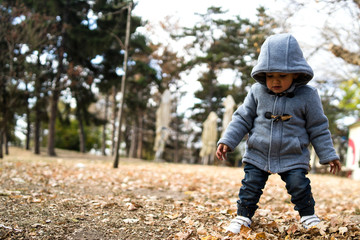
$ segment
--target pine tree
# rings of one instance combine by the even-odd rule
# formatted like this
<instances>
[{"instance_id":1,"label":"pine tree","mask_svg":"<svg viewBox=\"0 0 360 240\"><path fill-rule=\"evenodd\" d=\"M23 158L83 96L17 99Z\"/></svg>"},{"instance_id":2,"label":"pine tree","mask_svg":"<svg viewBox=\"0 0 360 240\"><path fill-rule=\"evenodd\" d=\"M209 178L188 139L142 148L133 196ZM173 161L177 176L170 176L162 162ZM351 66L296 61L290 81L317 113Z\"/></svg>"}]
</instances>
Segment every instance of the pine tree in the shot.
<instances>
[{"instance_id":1,"label":"pine tree","mask_svg":"<svg viewBox=\"0 0 360 240\"><path fill-rule=\"evenodd\" d=\"M221 8L215 7L210 7L205 14L198 14L203 19L192 28L185 29L184 34L176 37L192 37L194 41L188 48L188 53L197 52L201 54L196 54L192 59L186 63L185 68L190 70L197 66L202 66L207 68L202 72L198 80L201 85L201 89L195 93L195 97L199 100L192 109L193 113L191 117L201 127L203 122L212 110L221 118L223 109L222 102L227 95L231 94L237 103L241 103L247 94L247 87L254 83L250 75L251 70L259 54L261 45L267 36L271 34L273 30L276 26L273 19L267 15L262 7L258 8L257 22L252 22L248 19L238 16L228 19L223 19L222 15L224 12ZM237 77L231 85L220 84L218 79L222 71L227 69L232 70Z\"/></svg>"},{"instance_id":2,"label":"pine tree","mask_svg":"<svg viewBox=\"0 0 360 240\"><path fill-rule=\"evenodd\" d=\"M5 153L9 154L8 146L11 136L14 136L15 121L15 113L22 114L25 110L24 106L27 106L24 96L27 96L27 92L19 88L23 76L25 61L25 57L21 50L26 38L26 31L23 26L24 25L23 21L20 17L27 14L30 11L17 1L2 1L0 5L0 53L0 106L0 157L3 157L3 146L5 146Z\"/></svg>"}]
</instances>

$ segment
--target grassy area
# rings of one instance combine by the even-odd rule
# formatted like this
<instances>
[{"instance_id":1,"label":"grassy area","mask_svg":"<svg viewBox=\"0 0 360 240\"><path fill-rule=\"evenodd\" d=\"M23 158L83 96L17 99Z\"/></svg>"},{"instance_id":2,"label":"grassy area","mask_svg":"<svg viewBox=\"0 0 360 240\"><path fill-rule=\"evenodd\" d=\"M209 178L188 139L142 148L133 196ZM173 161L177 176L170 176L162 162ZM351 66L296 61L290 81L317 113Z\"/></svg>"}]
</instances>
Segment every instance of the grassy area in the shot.
<instances>
[{"instance_id":1,"label":"grassy area","mask_svg":"<svg viewBox=\"0 0 360 240\"><path fill-rule=\"evenodd\" d=\"M360 239L360 217L359 213L360 199L360 182L349 179L328 175L310 175L318 215L324 220L317 229L303 230L298 224L299 218L290 202L290 198L285 189L285 185L277 175L271 176L264 191L251 229L246 229L237 235L229 235L223 230L236 213L236 205L237 195L243 175L243 169L239 168L179 164L155 163L132 159L121 159L119 169L112 169L112 157L101 157L58 150L58 157L48 157L44 154L38 156L22 149L10 148L10 154L0 161L0 239L248 239Z\"/></svg>"}]
</instances>

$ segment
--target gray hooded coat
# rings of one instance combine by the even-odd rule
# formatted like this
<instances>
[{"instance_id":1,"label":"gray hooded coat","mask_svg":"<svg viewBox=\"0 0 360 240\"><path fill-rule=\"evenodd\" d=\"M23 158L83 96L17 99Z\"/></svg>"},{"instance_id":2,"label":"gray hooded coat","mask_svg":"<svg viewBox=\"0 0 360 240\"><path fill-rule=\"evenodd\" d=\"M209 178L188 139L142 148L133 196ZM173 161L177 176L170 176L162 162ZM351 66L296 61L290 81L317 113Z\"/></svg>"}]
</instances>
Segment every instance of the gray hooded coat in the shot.
<instances>
[{"instance_id":1,"label":"gray hooded coat","mask_svg":"<svg viewBox=\"0 0 360 240\"><path fill-rule=\"evenodd\" d=\"M257 65L253 69L251 75L257 82L251 88L243 103L235 112L223 136L218 143L226 144L233 151L245 135L249 133L245 153L243 157L243 162L252 164L266 172L279 173L298 168L309 169L310 154L308 148L310 142L314 147L322 165L339 158L334 149L328 125L328 121L323 111L321 101L316 89L306 84L313 78L313 71L306 61L296 39L291 34L279 34L269 37L262 46ZM275 94L266 87L265 72L300 73L299 77L295 79L291 87L281 94ZM287 116L281 120L280 116Z\"/></svg>"}]
</instances>

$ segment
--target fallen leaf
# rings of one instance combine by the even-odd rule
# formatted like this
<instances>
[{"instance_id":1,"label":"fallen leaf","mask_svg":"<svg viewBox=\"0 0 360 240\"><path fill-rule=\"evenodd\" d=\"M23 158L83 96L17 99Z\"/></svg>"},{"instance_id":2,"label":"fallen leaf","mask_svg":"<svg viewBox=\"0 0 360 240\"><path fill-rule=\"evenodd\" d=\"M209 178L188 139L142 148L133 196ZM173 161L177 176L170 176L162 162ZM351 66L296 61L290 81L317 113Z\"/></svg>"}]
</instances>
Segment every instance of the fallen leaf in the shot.
<instances>
[{"instance_id":1,"label":"fallen leaf","mask_svg":"<svg viewBox=\"0 0 360 240\"><path fill-rule=\"evenodd\" d=\"M323 236L327 235L326 234L326 232L328 228L328 223L323 221L322 221L313 228L315 228L319 229L320 234Z\"/></svg>"},{"instance_id":2,"label":"fallen leaf","mask_svg":"<svg viewBox=\"0 0 360 240\"><path fill-rule=\"evenodd\" d=\"M344 233L348 232L348 228L346 227L340 227L339 229L339 233L343 235L344 235Z\"/></svg>"},{"instance_id":3,"label":"fallen leaf","mask_svg":"<svg viewBox=\"0 0 360 240\"><path fill-rule=\"evenodd\" d=\"M26 183L24 182L26 181L21 178L12 178L11 180L15 182L16 183L21 184Z\"/></svg>"},{"instance_id":4,"label":"fallen leaf","mask_svg":"<svg viewBox=\"0 0 360 240\"><path fill-rule=\"evenodd\" d=\"M152 220L148 220L150 221L145 221L143 222L147 225L154 225L155 222Z\"/></svg>"},{"instance_id":5,"label":"fallen leaf","mask_svg":"<svg viewBox=\"0 0 360 240\"><path fill-rule=\"evenodd\" d=\"M9 198L13 199L17 199L24 198L24 196L20 195L10 195Z\"/></svg>"},{"instance_id":6,"label":"fallen leaf","mask_svg":"<svg viewBox=\"0 0 360 240\"><path fill-rule=\"evenodd\" d=\"M279 227L278 225L278 230L280 233L284 233L286 228L285 225L280 225Z\"/></svg>"},{"instance_id":7,"label":"fallen leaf","mask_svg":"<svg viewBox=\"0 0 360 240\"><path fill-rule=\"evenodd\" d=\"M0 224L0 228L9 229L7 230L11 230L14 228L7 226L6 226L2 224Z\"/></svg>"},{"instance_id":8,"label":"fallen leaf","mask_svg":"<svg viewBox=\"0 0 360 240\"><path fill-rule=\"evenodd\" d=\"M123 219L123 222L131 224L139 222L139 219Z\"/></svg>"},{"instance_id":9,"label":"fallen leaf","mask_svg":"<svg viewBox=\"0 0 360 240\"><path fill-rule=\"evenodd\" d=\"M219 238L209 235L210 236L207 236L200 239L202 240L218 240Z\"/></svg>"},{"instance_id":10,"label":"fallen leaf","mask_svg":"<svg viewBox=\"0 0 360 240\"><path fill-rule=\"evenodd\" d=\"M36 228L42 227L45 226L39 223L34 223L36 224L31 225L31 227Z\"/></svg>"},{"instance_id":11,"label":"fallen leaf","mask_svg":"<svg viewBox=\"0 0 360 240\"><path fill-rule=\"evenodd\" d=\"M39 203L43 202L43 199L37 198L28 198L30 199L30 203Z\"/></svg>"},{"instance_id":12,"label":"fallen leaf","mask_svg":"<svg viewBox=\"0 0 360 240\"><path fill-rule=\"evenodd\" d=\"M355 223L360 224L360 215L351 215L350 217L350 221Z\"/></svg>"},{"instance_id":13,"label":"fallen leaf","mask_svg":"<svg viewBox=\"0 0 360 240\"><path fill-rule=\"evenodd\" d=\"M181 215L179 213L175 213L172 215L166 215L167 218L168 216L168 218L173 220L174 219L175 219Z\"/></svg>"},{"instance_id":14,"label":"fallen leaf","mask_svg":"<svg viewBox=\"0 0 360 240\"><path fill-rule=\"evenodd\" d=\"M185 217L185 218L181 220L186 223L187 223L187 224L192 226L193 224L194 226L194 221L190 218L192 217L187 217L189 216Z\"/></svg>"},{"instance_id":15,"label":"fallen leaf","mask_svg":"<svg viewBox=\"0 0 360 240\"><path fill-rule=\"evenodd\" d=\"M106 208L112 208L118 205L118 204L114 202L109 202L111 203L104 203L106 204L102 205L102 208L108 209Z\"/></svg>"},{"instance_id":16,"label":"fallen leaf","mask_svg":"<svg viewBox=\"0 0 360 240\"><path fill-rule=\"evenodd\" d=\"M133 203L132 202L130 203L125 204L127 205L127 210L129 211L133 211L138 210L141 206L139 204Z\"/></svg>"},{"instance_id":17,"label":"fallen leaf","mask_svg":"<svg viewBox=\"0 0 360 240\"><path fill-rule=\"evenodd\" d=\"M34 161L27 161L30 152L24 152L20 159L21 164L16 168L17 159L2 161L0 179L0 214L7 228L0 226L0 237L9 234L6 239L46 239L56 235L59 239L88 237L96 239L116 239L122 236L133 239L140 239L193 240L216 240L309 239L360 239L360 217L359 200L360 184L350 179L324 174L308 174L312 181L312 187L317 205L317 213L324 221L323 225L307 230L300 225L298 213L291 202L284 183L278 175L270 175L251 228L243 228L240 235L228 233L222 229L229 224L229 218L236 217L237 190L245 173L242 169L182 164L154 164L150 162L135 161L129 164L125 158L119 169L112 169L110 161L79 161L75 158L64 158L61 162L45 159L41 156L34 156ZM19 227L29 226L20 234L13 229ZM78 162L84 163L86 167L75 167ZM30 213L32 218L23 218Z\"/></svg>"},{"instance_id":18,"label":"fallen leaf","mask_svg":"<svg viewBox=\"0 0 360 240\"><path fill-rule=\"evenodd\" d=\"M9 191L4 190L0 190L0 196L10 196L11 194L11 192Z\"/></svg>"},{"instance_id":19,"label":"fallen leaf","mask_svg":"<svg viewBox=\"0 0 360 240\"><path fill-rule=\"evenodd\" d=\"M330 221L331 228L332 227L334 227L339 224L339 218L337 217L332 217Z\"/></svg>"},{"instance_id":20,"label":"fallen leaf","mask_svg":"<svg viewBox=\"0 0 360 240\"><path fill-rule=\"evenodd\" d=\"M298 225L297 224L293 224L288 228L287 233L290 234L288 235L293 234L297 231L298 231Z\"/></svg>"},{"instance_id":21,"label":"fallen leaf","mask_svg":"<svg viewBox=\"0 0 360 240\"><path fill-rule=\"evenodd\" d=\"M277 223L275 221L271 221L273 222L267 224L266 226L268 227L266 228L275 229L273 228L277 229L278 227Z\"/></svg>"},{"instance_id":22,"label":"fallen leaf","mask_svg":"<svg viewBox=\"0 0 360 240\"><path fill-rule=\"evenodd\" d=\"M175 235L179 240L185 240L187 239L192 235L193 231L194 230L190 230L186 232L180 232Z\"/></svg>"},{"instance_id":23,"label":"fallen leaf","mask_svg":"<svg viewBox=\"0 0 360 240\"><path fill-rule=\"evenodd\" d=\"M267 239L266 234L263 232L259 233L257 233L255 237L255 239Z\"/></svg>"},{"instance_id":24,"label":"fallen leaf","mask_svg":"<svg viewBox=\"0 0 360 240\"><path fill-rule=\"evenodd\" d=\"M201 227L197 229L197 234L200 235L207 235L208 233L204 227Z\"/></svg>"},{"instance_id":25,"label":"fallen leaf","mask_svg":"<svg viewBox=\"0 0 360 240\"><path fill-rule=\"evenodd\" d=\"M243 236L248 237L249 233L250 235L251 229L252 228L247 227L243 225L242 225L240 230L240 234Z\"/></svg>"},{"instance_id":26,"label":"fallen leaf","mask_svg":"<svg viewBox=\"0 0 360 240\"><path fill-rule=\"evenodd\" d=\"M225 212L228 214L232 215L237 212L237 209L229 209Z\"/></svg>"},{"instance_id":27,"label":"fallen leaf","mask_svg":"<svg viewBox=\"0 0 360 240\"><path fill-rule=\"evenodd\" d=\"M258 209L257 211L257 215L258 213L259 215L264 217L269 215L270 212L272 212L268 209Z\"/></svg>"}]
</instances>

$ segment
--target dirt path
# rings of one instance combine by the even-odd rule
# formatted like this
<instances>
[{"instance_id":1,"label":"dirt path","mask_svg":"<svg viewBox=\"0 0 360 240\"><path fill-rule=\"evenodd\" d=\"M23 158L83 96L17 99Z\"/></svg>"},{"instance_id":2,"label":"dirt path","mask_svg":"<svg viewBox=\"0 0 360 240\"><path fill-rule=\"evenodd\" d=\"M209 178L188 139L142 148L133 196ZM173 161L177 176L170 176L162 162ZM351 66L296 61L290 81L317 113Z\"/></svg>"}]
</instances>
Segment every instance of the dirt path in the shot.
<instances>
[{"instance_id":1,"label":"dirt path","mask_svg":"<svg viewBox=\"0 0 360 240\"><path fill-rule=\"evenodd\" d=\"M223 239L360 239L360 182L328 175L310 175L318 215L325 220L318 228L305 231L298 225L299 218L294 210L284 184L277 175L271 175L260 202L260 207L253 219L252 229L244 229L239 235L231 236L224 232L224 228L236 213L237 194L243 175L243 170L225 167L171 164L158 164L135 160L122 160L118 169L112 169L112 159L58 151L59 156L55 158L40 156L18 149L11 149L11 155L0 161L0 239L202 239L206 240Z\"/></svg>"}]
</instances>

